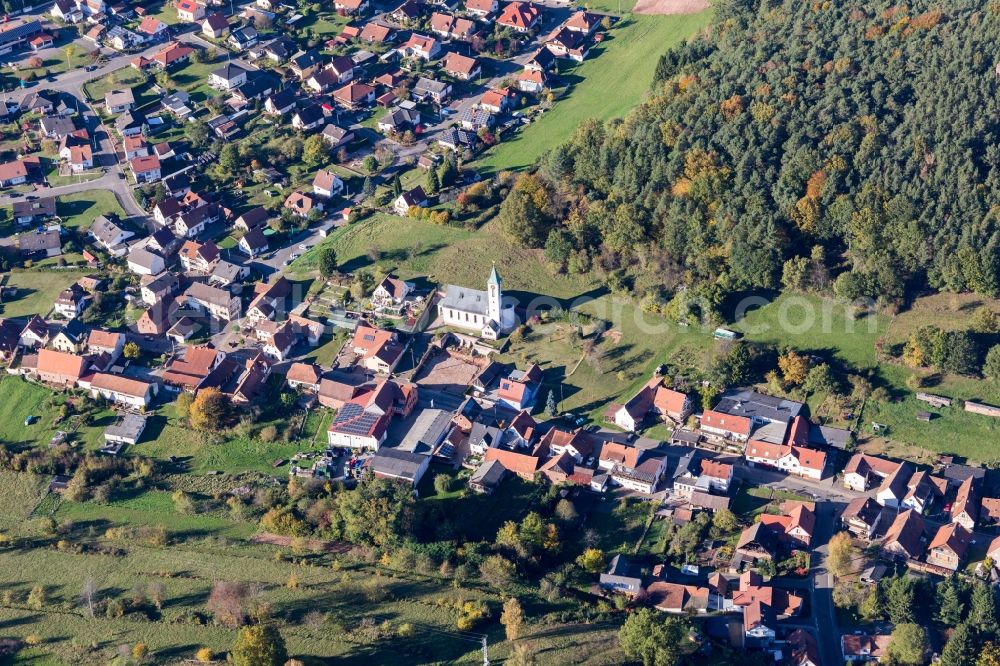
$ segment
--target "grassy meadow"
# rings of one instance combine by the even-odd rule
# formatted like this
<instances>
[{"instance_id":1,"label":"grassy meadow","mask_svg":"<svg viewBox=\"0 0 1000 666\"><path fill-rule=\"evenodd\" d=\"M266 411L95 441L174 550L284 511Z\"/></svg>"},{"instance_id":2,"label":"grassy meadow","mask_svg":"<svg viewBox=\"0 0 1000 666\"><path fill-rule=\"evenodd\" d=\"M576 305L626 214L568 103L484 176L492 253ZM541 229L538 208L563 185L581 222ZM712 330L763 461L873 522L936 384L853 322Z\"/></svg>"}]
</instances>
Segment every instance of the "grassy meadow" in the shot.
<instances>
[{"instance_id":1,"label":"grassy meadow","mask_svg":"<svg viewBox=\"0 0 1000 666\"><path fill-rule=\"evenodd\" d=\"M604 120L625 115L647 92L653 77L659 54L691 37L708 24L711 17L711 10L692 15L660 16L627 15L611 30L608 38L592 50L585 61L562 70L560 75L569 85L562 98L540 118L491 150L477 164L489 171L524 168L531 165L542 153L566 141L582 121L593 118ZM617 3L607 2L594 9L615 12L618 8ZM629 9L632 2L626 2L621 9Z\"/></svg>"}]
</instances>

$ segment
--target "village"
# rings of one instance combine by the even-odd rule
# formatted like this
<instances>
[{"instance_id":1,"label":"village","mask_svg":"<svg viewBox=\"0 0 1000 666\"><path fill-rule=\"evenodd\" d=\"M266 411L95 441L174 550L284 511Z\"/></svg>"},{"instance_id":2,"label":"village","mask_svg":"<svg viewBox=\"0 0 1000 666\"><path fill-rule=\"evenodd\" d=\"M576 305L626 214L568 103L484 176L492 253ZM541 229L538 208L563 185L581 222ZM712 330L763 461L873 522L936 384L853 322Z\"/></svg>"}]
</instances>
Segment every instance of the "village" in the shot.
<instances>
[{"instance_id":1,"label":"village","mask_svg":"<svg viewBox=\"0 0 1000 666\"><path fill-rule=\"evenodd\" d=\"M552 1L381 2L334 0L323 35L301 27L309 12L274 0L238 4L184 0L156 9L95 0L57 0L41 14L17 17L0 27L0 58L5 59L0 174L3 207L0 361L6 368L0 391L29 384L55 396L88 397L114 415L92 444L64 418L47 446L88 448L124 460L157 438L152 420L198 401L215 401L217 411L205 430L223 432L242 420L300 415L303 423L320 423L319 437L286 435L291 448L259 460L281 484L340 482L351 489L373 477L401 484L420 498L445 473L472 496L494 497L512 484L533 484L597 505L608 500L649 508L639 532L660 535L672 545L657 557L620 543L588 578L594 597L697 620L705 642L764 653L774 662L799 666L886 660L893 627L848 612L837 596L870 594L900 575L940 581L960 574L993 583L1000 579L1000 492L985 467L951 456L918 462L856 451L855 429L813 416L804 402L766 394L761 386L727 385L707 404L697 388L659 369L618 403L602 405L602 418L564 408L559 380L542 364L504 358L513 337L547 316L512 298L495 263L477 266L480 282L460 285L362 272L340 264L330 236L374 214L441 222L458 215L459 188L483 180L475 160L575 94L561 74L614 34L619 16ZM921 423L952 400L920 391ZM993 420L1000 408L969 400L963 410ZM739 336L721 327L705 343L726 349ZM73 473L49 475L52 493L65 492ZM319 277L308 283L293 269L312 259ZM42 71L53 56L70 60L61 72ZM29 431L44 415L31 412L22 424ZM41 282L62 279L51 295Z\"/></svg>"}]
</instances>

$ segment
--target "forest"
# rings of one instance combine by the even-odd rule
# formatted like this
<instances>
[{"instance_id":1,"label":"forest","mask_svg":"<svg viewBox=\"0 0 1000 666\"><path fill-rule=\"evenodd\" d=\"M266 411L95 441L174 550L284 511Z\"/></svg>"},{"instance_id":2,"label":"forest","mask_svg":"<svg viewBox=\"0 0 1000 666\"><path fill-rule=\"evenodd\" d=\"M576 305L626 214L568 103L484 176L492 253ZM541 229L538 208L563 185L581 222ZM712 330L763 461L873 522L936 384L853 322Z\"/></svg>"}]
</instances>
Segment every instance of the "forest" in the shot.
<instances>
[{"instance_id":1,"label":"forest","mask_svg":"<svg viewBox=\"0 0 1000 666\"><path fill-rule=\"evenodd\" d=\"M787 288L829 290L847 299L872 298L884 305L900 305L926 291L969 291L995 296L1000 290L1000 157L997 86L1000 69L1000 4L974 0L894 2L810 2L763 0L725 0L717 4L712 25L703 34L661 56L650 96L624 119L584 122L567 143L543 156L532 172L512 178L498 221L508 235L526 247L544 248L546 259L560 272L603 271L609 285L642 299L644 308L683 317L694 298L717 312L726 297L741 291Z\"/></svg>"}]
</instances>

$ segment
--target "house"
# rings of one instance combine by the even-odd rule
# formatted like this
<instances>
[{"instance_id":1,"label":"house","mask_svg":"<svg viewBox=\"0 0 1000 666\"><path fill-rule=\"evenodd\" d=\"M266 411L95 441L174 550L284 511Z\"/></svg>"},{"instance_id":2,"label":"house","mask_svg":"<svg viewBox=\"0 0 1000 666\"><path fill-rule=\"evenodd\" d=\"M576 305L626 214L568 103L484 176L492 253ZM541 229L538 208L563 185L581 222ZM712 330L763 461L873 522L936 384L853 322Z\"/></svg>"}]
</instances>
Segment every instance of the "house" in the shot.
<instances>
[{"instance_id":1,"label":"house","mask_svg":"<svg viewBox=\"0 0 1000 666\"><path fill-rule=\"evenodd\" d=\"M356 357L356 363L369 370L381 374L387 374L391 373L402 357L405 348L395 331L380 329L363 324L359 324L354 333L351 344L351 348Z\"/></svg>"},{"instance_id":2,"label":"house","mask_svg":"<svg viewBox=\"0 0 1000 666\"><path fill-rule=\"evenodd\" d=\"M543 70L524 69L518 74L517 81L517 86L520 91L536 94L540 93L546 89L550 83L549 75Z\"/></svg>"},{"instance_id":3,"label":"house","mask_svg":"<svg viewBox=\"0 0 1000 666\"><path fill-rule=\"evenodd\" d=\"M922 554L923 550L921 543L925 526L923 519L914 510L906 510L899 513L888 529L882 544L881 549L884 555L891 558L916 559Z\"/></svg>"},{"instance_id":4,"label":"house","mask_svg":"<svg viewBox=\"0 0 1000 666\"><path fill-rule=\"evenodd\" d=\"M178 0L175 6L178 19L185 22L194 22L202 20L205 16L205 6L193 0Z\"/></svg>"},{"instance_id":5,"label":"house","mask_svg":"<svg viewBox=\"0 0 1000 666\"><path fill-rule=\"evenodd\" d=\"M481 494L492 494L499 486L507 475L507 470L498 461L494 460L482 464L474 471L468 482L468 487L475 492Z\"/></svg>"},{"instance_id":6,"label":"house","mask_svg":"<svg viewBox=\"0 0 1000 666\"><path fill-rule=\"evenodd\" d=\"M326 143L330 146L331 150L336 150L343 146L345 146L354 140L355 136L352 130L342 128L333 124L327 124L322 131L321 136Z\"/></svg>"},{"instance_id":7,"label":"house","mask_svg":"<svg viewBox=\"0 0 1000 666\"><path fill-rule=\"evenodd\" d=\"M466 0L465 5L466 12L472 15L480 18L484 18L496 13L499 9L499 4L498 0Z\"/></svg>"},{"instance_id":8,"label":"house","mask_svg":"<svg viewBox=\"0 0 1000 666\"><path fill-rule=\"evenodd\" d=\"M610 470L610 478L615 484L640 493L649 494L654 492L666 468L666 457L630 446L613 442L604 442L599 455L598 464L601 469Z\"/></svg>"},{"instance_id":9,"label":"house","mask_svg":"<svg viewBox=\"0 0 1000 666\"><path fill-rule=\"evenodd\" d=\"M182 245L178 255L181 265L185 271L192 272L209 273L220 258L220 251L217 245L211 241L200 243L189 239Z\"/></svg>"},{"instance_id":10,"label":"house","mask_svg":"<svg viewBox=\"0 0 1000 666\"><path fill-rule=\"evenodd\" d=\"M402 45L400 51L407 57L416 58L428 61L435 59L441 51L440 44L436 39L413 32L407 42Z\"/></svg>"},{"instance_id":11,"label":"house","mask_svg":"<svg viewBox=\"0 0 1000 666\"><path fill-rule=\"evenodd\" d=\"M309 194L297 191L293 191L286 199L284 203L284 207L290 210L296 215L300 217L308 217L310 213L313 209L321 211L324 205L319 201Z\"/></svg>"},{"instance_id":12,"label":"house","mask_svg":"<svg viewBox=\"0 0 1000 666\"><path fill-rule=\"evenodd\" d=\"M409 130L413 130L418 127L421 119L420 111L411 102L408 107L401 105L390 111L377 121L377 129L384 134L397 134Z\"/></svg>"},{"instance_id":13,"label":"house","mask_svg":"<svg viewBox=\"0 0 1000 666\"><path fill-rule=\"evenodd\" d=\"M555 457L562 456L568 456L575 464L582 464L586 458L592 454L594 446L593 439L581 430L569 432L553 427L546 432L540 443L548 450L549 454Z\"/></svg>"},{"instance_id":14,"label":"house","mask_svg":"<svg viewBox=\"0 0 1000 666\"><path fill-rule=\"evenodd\" d=\"M391 380L382 379L373 386L363 387L356 396L348 400L339 408L328 429L328 445L356 449L365 449L377 451L385 440L389 422L397 412L399 404L405 393L400 385Z\"/></svg>"},{"instance_id":15,"label":"house","mask_svg":"<svg viewBox=\"0 0 1000 666\"><path fill-rule=\"evenodd\" d=\"M204 283L196 282L191 284L183 294L181 300L185 301L188 305L206 313L217 319L225 321L232 321L239 318L241 311L241 300L227 291Z\"/></svg>"},{"instance_id":16,"label":"house","mask_svg":"<svg viewBox=\"0 0 1000 666\"><path fill-rule=\"evenodd\" d=\"M146 275L140 279L140 293L143 303L151 306L176 294L179 288L179 281L176 275L170 272L162 272L158 274Z\"/></svg>"},{"instance_id":17,"label":"house","mask_svg":"<svg viewBox=\"0 0 1000 666\"><path fill-rule=\"evenodd\" d=\"M223 91L229 91L239 87L247 83L247 79L248 71L236 64L230 62L214 70L210 73L208 82L209 86L215 89Z\"/></svg>"},{"instance_id":18,"label":"house","mask_svg":"<svg viewBox=\"0 0 1000 666\"><path fill-rule=\"evenodd\" d=\"M68 288L63 290L59 295L55 301L53 307L55 313L66 319L72 319L79 316L85 308L87 303L87 296L83 289L74 283Z\"/></svg>"},{"instance_id":19,"label":"house","mask_svg":"<svg viewBox=\"0 0 1000 666\"><path fill-rule=\"evenodd\" d=\"M979 518L982 524L990 526L1000 523L1000 498L988 498L982 498L980 509Z\"/></svg>"},{"instance_id":20,"label":"house","mask_svg":"<svg viewBox=\"0 0 1000 666\"><path fill-rule=\"evenodd\" d=\"M926 471L918 471L911 476L907 482L908 491L899 503L903 507L913 509L922 515L933 501L944 496L947 489L947 481L943 478L931 476Z\"/></svg>"},{"instance_id":21,"label":"house","mask_svg":"<svg viewBox=\"0 0 1000 666\"><path fill-rule=\"evenodd\" d=\"M390 479L404 481L412 487L416 487L429 467L431 456L393 448L382 447L369 461L369 468L376 478Z\"/></svg>"},{"instance_id":22,"label":"house","mask_svg":"<svg viewBox=\"0 0 1000 666\"><path fill-rule=\"evenodd\" d=\"M262 206L258 206L240 215L234 222L233 228L246 232L256 228L263 227L269 218L269 213Z\"/></svg>"},{"instance_id":23,"label":"house","mask_svg":"<svg viewBox=\"0 0 1000 666\"><path fill-rule=\"evenodd\" d=\"M265 356L270 360L277 362L286 361L297 340L297 336L288 321L278 327L269 338L265 340L262 349Z\"/></svg>"},{"instance_id":24,"label":"house","mask_svg":"<svg viewBox=\"0 0 1000 666\"><path fill-rule=\"evenodd\" d=\"M624 555L618 554L612 558L606 571L600 575L598 584L604 590L616 593L623 593L631 596L635 596L641 593L643 588L642 581L639 577L633 575L631 563Z\"/></svg>"},{"instance_id":25,"label":"house","mask_svg":"<svg viewBox=\"0 0 1000 666\"><path fill-rule=\"evenodd\" d=\"M392 28L388 26L374 21L371 21L365 24L358 35L358 39L364 43L373 44L380 44L388 42L392 40L394 36L394 32Z\"/></svg>"},{"instance_id":26,"label":"house","mask_svg":"<svg viewBox=\"0 0 1000 666\"><path fill-rule=\"evenodd\" d=\"M355 74L355 66L354 62L351 58L344 56L340 56L334 58L325 69L333 73L335 77L335 82L341 84L345 84L353 79Z\"/></svg>"},{"instance_id":27,"label":"house","mask_svg":"<svg viewBox=\"0 0 1000 666\"><path fill-rule=\"evenodd\" d=\"M212 270L208 281L210 285L222 288L228 288L237 283L249 277L250 273L250 266L247 264L238 264L223 260L220 260Z\"/></svg>"},{"instance_id":28,"label":"house","mask_svg":"<svg viewBox=\"0 0 1000 666\"><path fill-rule=\"evenodd\" d=\"M452 92L452 87L449 83L425 77L420 77L410 93L416 100L425 101L429 99L438 105L443 104L450 96Z\"/></svg>"},{"instance_id":29,"label":"house","mask_svg":"<svg viewBox=\"0 0 1000 666\"><path fill-rule=\"evenodd\" d=\"M85 351L88 331L86 327L76 318L69 320L52 338L50 345L55 350L68 353L80 353Z\"/></svg>"},{"instance_id":30,"label":"house","mask_svg":"<svg viewBox=\"0 0 1000 666\"><path fill-rule=\"evenodd\" d=\"M751 466L775 469L791 474L817 480L821 479L826 465L826 453L790 444L774 444L769 442L752 439L747 443L744 454L747 461Z\"/></svg>"},{"instance_id":31,"label":"house","mask_svg":"<svg viewBox=\"0 0 1000 666\"><path fill-rule=\"evenodd\" d=\"M487 91L481 98L479 104L480 108L489 112L497 114L504 113L515 108L517 103L517 93L511 88L502 88Z\"/></svg>"},{"instance_id":32,"label":"house","mask_svg":"<svg viewBox=\"0 0 1000 666\"><path fill-rule=\"evenodd\" d=\"M152 66L162 69L168 69L185 63L190 59L190 55L194 52L194 48L183 45L178 42L173 42L164 46L164 48L154 54L151 60L147 60L141 56L131 62L133 66L142 69Z\"/></svg>"},{"instance_id":33,"label":"house","mask_svg":"<svg viewBox=\"0 0 1000 666\"><path fill-rule=\"evenodd\" d=\"M74 24L84 20L84 12L71 0L56 0L49 10L49 14L53 17L66 23Z\"/></svg>"},{"instance_id":34,"label":"house","mask_svg":"<svg viewBox=\"0 0 1000 666\"><path fill-rule=\"evenodd\" d=\"M663 612L674 614L702 614L708 612L710 590L706 587L701 587L694 585L688 585L660 580L656 580L646 587L646 594L650 604L655 608Z\"/></svg>"},{"instance_id":35,"label":"house","mask_svg":"<svg viewBox=\"0 0 1000 666\"><path fill-rule=\"evenodd\" d=\"M56 215L56 199L53 197L26 197L12 203L12 215L16 223L21 226L33 224L44 221Z\"/></svg>"},{"instance_id":36,"label":"house","mask_svg":"<svg viewBox=\"0 0 1000 666\"><path fill-rule=\"evenodd\" d=\"M147 39L154 40L165 37L169 32L169 27L166 23L151 15L147 15L142 20L137 28L137 32L146 35Z\"/></svg>"},{"instance_id":37,"label":"house","mask_svg":"<svg viewBox=\"0 0 1000 666\"><path fill-rule=\"evenodd\" d=\"M264 110L268 115L281 116L292 111L295 107L297 94L294 88L289 87L271 95L266 98L264 104Z\"/></svg>"},{"instance_id":38,"label":"house","mask_svg":"<svg viewBox=\"0 0 1000 666\"><path fill-rule=\"evenodd\" d=\"M506 377L501 379L497 393L498 402L502 405L519 411L524 410L530 410L534 405L538 390L540 388L543 375L541 368L537 363L532 363L526 370L522 371L515 369Z\"/></svg>"},{"instance_id":39,"label":"house","mask_svg":"<svg viewBox=\"0 0 1000 666\"><path fill-rule=\"evenodd\" d=\"M456 152L475 149L479 143L479 137L475 134L466 130L453 127L449 127L439 133L437 139L437 145L452 151ZM432 166L437 167L436 163Z\"/></svg>"},{"instance_id":40,"label":"house","mask_svg":"<svg viewBox=\"0 0 1000 666\"><path fill-rule=\"evenodd\" d=\"M205 384L212 377L218 378L221 376L232 375L234 363L226 357L225 353L208 347L200 346L190 346L185 348L184 357L173 357L165 368L162 376L164 383L176 389L181 389L192 393Z\"/></svg>"},{"instance_id":41,"label":"house","mask_svg":"<svg viewBox=\"0 0 1000 666\"><path fill-rule=\"evenodd\" d=\"M37 315L33 315L19 334L19 344L26 349L33 349L43 347L48 344L50 338L50 334L48 326L44 320Z\"/></svg>"},{"instance_id":42,"label":"house","mask_svg":"<svg viewBox=\"0 0 1000 666\"><path fill-rule=\"evenodd\" d=\"M569 19L564 23L564 27L568 30L588 35L594 32L600 26L603 16L583 10L580 10L571 15Z\"/></svg>"},{"instance_id":43,"label":"house","mask_svg":"<svg viewBox=\"0 0 1000 666\"><path fill-rule=\"evenodd\" d=\"M619 427L630 432L634 432L642 426L647 417L651 414L656 414L670 419L675 422L683 422L693 409L693 403L689 396L681 392L673 390L663 386L662 378L654 377L641 388L638 393L618 409L613 412L613 422Z\"/></svg>"},{"instance_id":44,"label":"house","mask_svg":"<svg viewBox=\"0 0 1000 666\"><path fill-rule=\"evenodd\" d=\"M244 234L238 242L238 247L241 252L251 257L256 257L267 252L269 248L268 241L262 230L258 227L255 227Z\"/></svg>"},{"instance_id":45,"label":"house","mask_svg":"<svg viewBox=\"0 0 1000 666\"><path fill-rule=\"evenodd\" d=\"M246 25L231 31L227 40L227 44L239 51L243 51L257 44L259 37L258 30L252 25Z\"/></svg>"},{"instance_id":46,"label":"house","mask_svg":"<svg viewBox=\"0 0 1000 666\"><path fill-rule=\"evenodd\" d=\"M954 571L958 570L961 565L972 539L972 532L956 522L940 527L929 545L926 558L927 563Z\"/></svg>"},{"instance_id":47,"label":"house","mask_svg":"<svg viewBox=\"0 0 1000 666\"><path fill-rule=\"evenodd\" d=\"M367 0L334 0L334 7L336 11L342 15L356 15L365 13L368 9L369 4Z\"/></svg>"},{"instance_id":48,"label":"house","mask_svg":"<svg viewBox=\"0 0 1000 666\"><path fill-rule=\"evenodd\" d=\"M278 312L283 307L285 300L291 293L292 287L288 281L282 276L270 283L258 283L255 287L255 296L247 309L247 317L255 324L263 320L276 320Z\"/></svg>"},{"instance_id":49,"label":"house","mask_svg":"<svg viewBox=\"0 0 1000 666\"><path fill-rule=\"evenodd\" d=\"M226 36L229 32L229 22L225 15L220 12L214 12L206 16L201 24L201 31L204 36L215 39L220 39Z\"/></svg>"},{"instance_id":50,"label":"house","mask_svg":"<svg viewBox=\"0 0 1000 666\"><path fill-rule=\"evenodd\" d=\"M308 131L316 128L325 123L326 116L322 108L319 104L311 104L295 112L292 118L292 126L296 129L302 131Z\"/></svg>"},{"instance_id":51,"label":"house","mask_svg":"<svg viewBox=\"0 0 1000 666\"><path fill-rule=\"evenodd\" d=\"M544 46L558 57L571 59L577 62L582 62L589 52L589 45L585 36L578 32L572 31L564 26L555 29L543 39Z\"/></svg>"},{"instance_id":52,"label":"house","mask_svg":"<svg viewBox=\"0 0 1000 666\"><path fill-rule=\"evenodd\" d=\"M27 182L28 178L28 170L24 160L19 159L11 162L0 164L0 187L9 187Z\"/></svg>"},{"instance_id":53,"label":"house","mask_svg":"<svg viewBox=\"0 0 1000 666\"><path fill-rule=\"evenodd\" d=\"M414 188L404 192L399 195L394 202L393 207L396 213L400 215L406 215L411 207L427 207L428 201L421 186L417 186Z\"/></svg>"},{"instance_id":54,"label":"house","mask_svg":"<svg viewBox=\"0 0 1000 666\"><path fill-rule=\"evenodd\" d=\"M540 7L530 2L513 1L507 4L496 21L498 25L509 28L516 32L522 33L526 33L530 31L535 27L542 15L542 11Z\"/></svg>"},{"instance_id":55,"label":"house","mask_svg":"<svg viewBox=\"0 0 1000 666\"><path fill-rule=\"evenodd\" d=\"M801 502L786 502L782 507L782 515L760 514L760 524L777 533L779 541L786 542L796 548L809 549L815 526L816 518L814 507L811 503Z\"/></svg>"},{"instance_id":56,"label":"house","mask_svg":"<svg viewBox=\"0 0 1000 666\"><path fill-rule=\"evenodd\" d=\"M23 232L17 236L17 244L20 257L27 259L38 259L54 257L62 255L60 231L54 229L48 229L43 231Z\"/></svg>"},{"instance_id":57,"label":"house","mask_svg":"<svg viewBox=\"0 0 1000 666\"><path fill-rule=\"evenodd\" d=\"M440 12L434 12L431 17L430 22L430 31L445 39L468 40L477 32L476 24L471 20Z\"/></svg>"},{"instance_id":58,"label":"house","mask_svg":"<svg viewBox=\"0 0 1000 666\"><path fill-rule=\"evenodd\" d=\"M135 102L134 95L131 89L126 89L122 90L112 90L107 92L104 99L105 107L109 113L116 114L129 110L133 107Z\"/></svg>"},{"instance_id":59,"label":"house","mask_svg":"<svg viewBox=\"0 0 1000 666\"><path fill-rule=\"evenodd\" d=\"M880 522L882 514L882 507L870 497L860 497L851 501L845 509L840 518L842 525L855 536L869 541L873 536Z\"/></svg>"},{"instance_id":60,"label":"house","mask_svg":"<svg viewBox=\"0 0 1000 666\"><path fill-rule=\"evenodd\" d=\"M141 314L136 323L136 331L143 335L162 336L169 330L174 320L178 306L172 297L167 297L156 302Z\"/></svg>"},{"instance_id":61,"label":"house","mask_svg":"<svg viewBox=\"0 0 1000 666\"><path fill-rule=\"evenodd\" d=\"M392 275L387 275L377 287L372 291L371 300L374 306L381 308L389 308L402 304L414 288L413 283L401 280Z\"/></svg>"},{"instance_id":62,"label":"house","mask_svg":"<svg viewBox=\"0 0 1000 666\"><path fill-rule=\"evenodd\" d=\"M134 445L139 441L147 423L146 417L138 414L131 413L127 413L113 425L107 427L104 432L104 437L106 445Z\"/></svg>"},{"instance_id":63,"label":"house","mask_svg":"<svg viewBox=\"0 0 1000 666\"><path fill-rule=\"evenodd\" d=\"M322 58L318 51L314 49L306 51L299 51L290 57L289 68L296 77L304 81L316 71L319 69L322 63Z\"/></svg>"},{"instance_id":64,"label":"house","mask_svg":"<svg viewBox=\"0 0 1000 666\"><path fill-rule=\"evenodd\" d=\"M90 380L89 385L90 393L93 398L102 398L110 402L135 409L142 409L148 406L154 393L155 385L144 381L106 373L97 373Z\"/></svg>"},{"instance_id":65,"label":"house","mask_svg":"<svg viewBox=\"0 0 1000 666\"><path fill-rule=\"evenodd\" d=\"M296 362L291 364L288 369L286 375L286 382L291 389L303 389L314 393L318 392L322 377L322 373L319 367L313 364L309 363Z\"/></svg>"},{"instance_id":66,"label":"house","mask_svg":"<svg viewBox=\"0 0 1000 666\"><path fill-rule=\"evenodd\" d=\"M491 128L495 125L496 121L493 115L487 110L474 107L466 107L458 116L458 120L462 128L468 131L478 132L481 130L487 130Z\"/></svg>"},{"instance_id":67,"label":"house","mask_svg":"<svg viewBox=\"0 0 1000 666\"><path fill-rule=\"evenodd\" d=\"M892 637L888 634L875 635L860 633L853 634L842 634L841 639L841 650L845 662L865 662L872 661L879 662L888 657L888 648Z\"/></svg>"},{"instance_id":68,"label":"house","mask_svg":"<svg viewBox=\"0 0 1000 666\"><path fill-rule=\"evenodd\" d=\"M129 162L130 168L137 183L148 183L158 181L161 177L161 166L159 158L155 155L150 155L146 156L139 156L132 158Z\"/></svg>"},{"instance_id":69,"label":"house","mask_svg":"<svg viewBox=\"0 0 1000 666\"><path fill-rule=\"evenodd\" d=\"M979 499L976 484L976 480L973 476L969 476L958 487L950 512L952 523L961 525L970 532L974 530L979 514Z\"/></svg>"},{"instance_id":70,"label":"house","mask_svg":"<svg viewBox=\"0 0 1000 666\"><path fill-rule=\"evenodd\" d=\"M360 83L355 81L337 90L333 94L334 100L342 106L350 110L358 110L370 106L375 101L375 88L368 84Z\"/></svg>"},{"instance_id":71,"label":"house","mask_svg":"<svg viewBox=\"0 0 1000 666\"><path fill-rule=\"evenodd\" d=\"M87 370L87 363L85 358L75 354L46 349L39 350L36 371L40 381L58 386L71 388L75 386Z\"/></svg>"},{"instance_id":72,"label":"house","mask_svg":"<svg viewBox=\"0 0 1000 666\"><path fill-rule=\"evenodd\" d=\"M478 59L470 57L454 52L448 52L442 60L441 65L442 71L451 76L457 79L467 81L477 79L482 75L482 69Z\"/></svg>"},{"instance_id":73,"label":"house","mask_svg":"<svg viewBox=\"0 0 1000 666\"><path fill-rule=\"evenodd\" d=\"M314 194L320 197L328 199L341 193L344 188L344 183L340 177L332 171L319 170L314 178L312 185Z\"/></svg>"},{"instance_id":74,"label":"house","mask_svg":"<svg viewBox=\"0 0 1000 666\"><path fill-rule=\"evenodd\" d=\"M95 218L88 231L88 235L100 246L116 257L124 256L127 251L125 241L135 236L133 232L113 222L103 215L99 215Z\"/></svg>"},{"instance_id":75,"label":"house","mask_svg":"<svg viewBox=\"0 0 1000 666\"><path fill-rule=\"evenodd\" d=\"M140 157L149 155L149 150L145 139L142 135L134 136L124 137L122 143L126 161L136 157Z\"/></svg>"},{"instance_id":76,"label":"house","mask_svg":"<svg viewBox=\"0 0 1000 666\"><path fill-rule=\"evenodd\" d=\"M75 125L72 119L62 116L57 115L55 116L46 116L39 119L39 130L42 135L48 138L60 139L76 131Z\"/></svg>"}]
</instances>

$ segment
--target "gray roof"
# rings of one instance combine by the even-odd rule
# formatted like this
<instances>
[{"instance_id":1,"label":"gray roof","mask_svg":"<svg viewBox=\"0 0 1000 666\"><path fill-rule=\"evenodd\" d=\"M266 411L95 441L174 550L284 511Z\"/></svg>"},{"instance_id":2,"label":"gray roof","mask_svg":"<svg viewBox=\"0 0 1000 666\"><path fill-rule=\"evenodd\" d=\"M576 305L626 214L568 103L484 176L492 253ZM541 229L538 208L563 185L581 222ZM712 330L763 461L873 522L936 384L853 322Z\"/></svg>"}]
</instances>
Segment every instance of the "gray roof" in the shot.
<instances>
[{"instance_id":1,"label":"gray roof","mask_svg":"<svg viewBox=\"0 0 1000 666\"><path fill-rule=\"evenodd\" d=\"M487 487L498 485L505 475L506 470L498 460L491 460L480 465L475 471L469 479L470 484L477 483Z\"/></svg>"},{"instance_id":2,"label":"gray roof","mask_svg":"<svg viewBox=\"0 0 1000 666\"><path fill-rule=\"evenodd\" d=\"M451 413L438 409L425 409L417 417L409 430L397 447L400 450L416 453L429 453L440 444L447 433L451 420Z\"/></svg>"},{"instance_id":3,"label":"gray roof","mask_svg":"<svg viewBox=\"0 0 1000 666\"><path fill-rule=\"evenodd\" d=\"M713 411L769 422L779 422L786 423L799 414L803 406L800 402L760 394L748 389L735 389L724 393Z\"/></svg>"},{"instance_id":4,"label":"gray roof","mask_svg":"<svg viewBox=\"0 0 1000 666\"><path fill-rule=\"evenodd\" d=\"M427 456L394 448L381 448L371 460L371 469L377 473L410 480L415 480L420 467L428 460Z\"/></svg>"},{"instance_id":5,"label":"gray roof","mask_svg":"<svg viewBox=\"0 0 1000 666\"><path fill-rule=\"evenodd\" d=\"M442 300L439 307L450 308L463 312L467 312L486 315L488 306L488 293L484 290L478 290L452 285L448 285L445 297Z\"/></svg>"},{"instance_id":6,"label":"gray roof","mask_svg":"<svg viewBox=\"0 0 1000 666\"><path fill-rule=\"evenodd\" d=\"M808 442L814 445L825 446L845 450L851 441L853 436L849 430L813 424L810 429Z\"/></svg>"},{"instance_id":7,"label":"gray roof","mask_svg":"<svg viewBox=\"0 0 1000 666\"><path fill-rule=\"evenodd\" d=\"M13 202L12 207L14 217L45 216L51 216L56 214L56 202L54 197L42 197L40 198L26 199Z\"/></svg>"},{"instance_id":8,"label":"gray roof","mask_svg":"<svg viewBox=\"0 0 1000 666\"><path fill-rule=\"evenodd\" d=\"M413 92L419 95L424 93L429 94L442 94L451 86L447 83L424 77L420 77L414 87Z\"/></svg>"},{"instance_id":9,"label":"gray roof","mask_svg":"<svg viewBox=\"0 0 1000 666\"><path fill-rule=\"evenodd\" d=\"M125 415L123 419L105 429L104 434L106 439L114 439L125 440L133 442L137 441L141 435L146 425L146 417L136 414L129 413Z\"/></svg>"}]
</instances>

